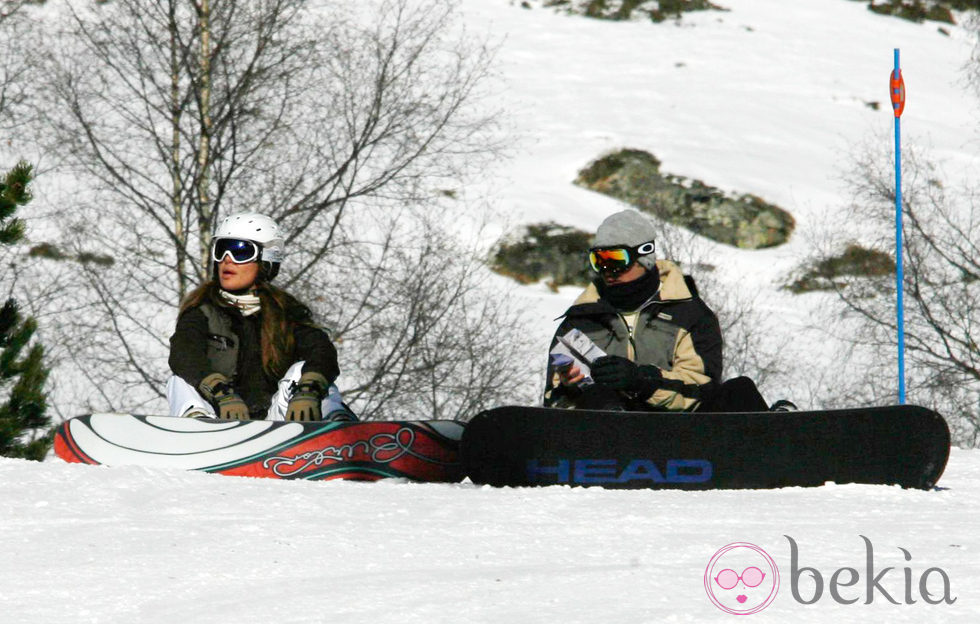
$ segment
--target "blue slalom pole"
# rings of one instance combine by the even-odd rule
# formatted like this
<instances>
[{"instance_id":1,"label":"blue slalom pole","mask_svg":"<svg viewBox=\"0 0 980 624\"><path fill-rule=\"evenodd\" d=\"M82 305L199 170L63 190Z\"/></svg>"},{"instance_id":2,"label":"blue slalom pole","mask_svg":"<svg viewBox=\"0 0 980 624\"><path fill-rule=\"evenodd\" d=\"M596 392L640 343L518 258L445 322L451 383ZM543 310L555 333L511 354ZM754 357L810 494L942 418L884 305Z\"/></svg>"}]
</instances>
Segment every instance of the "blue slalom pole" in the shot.
<instances>
[{"instance_id":1,"label":"blue slalom pole","mask_svg":"<svg viewBox=\"0 0 980 624\"><path fill-rule=\"evenodd\" d=\"M895 174L896 186L895 199L896 221L896 270L897 307L898 369L898 391L900 404L906 404L905 384L905 367L904 354L905 350L903 288L903 255L902 234L903 230L901 150L901 127L900 122L905 103L905 86L900 67L900 51L896 48L894 52L894 69L890 76L890 98L893 105L895 141Z\"/></svg>"}]
</instances>

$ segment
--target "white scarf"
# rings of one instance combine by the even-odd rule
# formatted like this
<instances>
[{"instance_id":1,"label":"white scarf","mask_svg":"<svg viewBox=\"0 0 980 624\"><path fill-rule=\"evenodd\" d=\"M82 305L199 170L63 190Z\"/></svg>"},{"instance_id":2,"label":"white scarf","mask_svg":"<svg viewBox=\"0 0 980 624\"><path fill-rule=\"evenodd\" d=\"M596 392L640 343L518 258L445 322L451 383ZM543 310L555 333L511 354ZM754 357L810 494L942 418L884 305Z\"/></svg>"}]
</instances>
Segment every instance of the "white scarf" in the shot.
<instances>
[{"instance_id":1,"label":"white scarf","mask_svg":"<svg viewBox=\"0 0 980 624\"><path fill-rule=\"evenodd\" d=\"M243 295L236 295L221 289L219 293L222 299L234 307L240 310L243 316L249 316L258 312L261 310L261 302L258 296L250 292Z\"/></svg>"}]
</instances>

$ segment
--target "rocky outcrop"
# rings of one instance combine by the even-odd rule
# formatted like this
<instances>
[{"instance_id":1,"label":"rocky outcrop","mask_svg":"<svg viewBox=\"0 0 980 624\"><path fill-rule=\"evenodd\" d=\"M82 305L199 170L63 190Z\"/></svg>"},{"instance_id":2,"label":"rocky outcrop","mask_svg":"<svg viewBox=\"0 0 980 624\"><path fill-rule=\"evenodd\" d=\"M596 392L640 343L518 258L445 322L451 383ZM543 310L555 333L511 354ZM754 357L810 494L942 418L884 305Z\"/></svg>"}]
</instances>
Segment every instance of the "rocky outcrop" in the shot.
<instances>
[{"instance_id":1,"label":"rocky outcrop","mask_svg":"<svg viewBox=\"0 0 980 624\"><path fill-rule=\"evenodd\" d=\"M600 158L580 171L575 183L598 192L614 197L668 222L681 226L710 239L744 249L756 249L777 246L787 241L795 226L795 220L788 212L753 195L730 196L702 182L660 172L660 161L650 153L640 150L624 149Z\"/></svg>"}]
</instances>

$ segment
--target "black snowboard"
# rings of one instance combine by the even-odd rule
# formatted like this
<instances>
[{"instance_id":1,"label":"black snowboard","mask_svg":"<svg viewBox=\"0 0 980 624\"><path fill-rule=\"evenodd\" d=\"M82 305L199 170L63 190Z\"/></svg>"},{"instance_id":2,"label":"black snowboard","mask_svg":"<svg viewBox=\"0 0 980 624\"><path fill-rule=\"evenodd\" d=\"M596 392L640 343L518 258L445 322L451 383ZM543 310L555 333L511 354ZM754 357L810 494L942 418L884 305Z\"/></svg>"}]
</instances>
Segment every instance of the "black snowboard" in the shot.
<instances>
[{"instance_id":1,"label":"black snowboard","mask_svg":"<svg viewBox=\"0 0 980 624\"><path fill-rule=\"evenodd\" d=\"M922 407L909 405L823 411L712 414L597 411L508 406L481 412L469 422L463 434L461 450L464 469L473 482L497 486L566 485L596 485L615 488L675 488L679 489L762 488L822 485L826 482L888 484L927 489L939 481L950 451L950 432L942 416Z\"/></svg>"}]
</instances>

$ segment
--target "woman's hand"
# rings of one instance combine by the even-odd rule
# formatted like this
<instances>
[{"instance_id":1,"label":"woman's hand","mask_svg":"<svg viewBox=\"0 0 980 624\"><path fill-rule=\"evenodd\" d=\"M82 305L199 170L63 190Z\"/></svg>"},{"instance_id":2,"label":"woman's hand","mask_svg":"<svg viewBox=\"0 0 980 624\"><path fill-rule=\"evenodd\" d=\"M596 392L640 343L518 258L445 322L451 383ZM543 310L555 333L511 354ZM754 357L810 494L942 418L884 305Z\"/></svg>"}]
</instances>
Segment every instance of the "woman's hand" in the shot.
<instances>
[{"instance_id":1,"label":"woman's hand","mask_svg":"<svg viewBox=\"0 0 980 624\"><path fill-rule=\"evenodd\" d=\"M236 393L232 392L221 396L216 396L216 400L218 409L218 418L226 420L250 420L250 414L249 410L243 399Z\"/></svg>"},{"instance_id":2,"label":"woman's hand","mask_svg":"<svg viewBox=\"0 0 980 624\"><path fill-rule=\"evenodd\" d=\"M202 396L215 407L218 418L226 420L246 420L250 419L249 409L243 399L233 388L229 379L220 373L212 373L204 378L198 388Z\"/></svg>"},{"instance_id":3,"label":"woman's hand","mask_svg":"<svg viewBox=\"0 0 980 624\"><path fill-rule=\"evenodd\" d=\"M286 421L320 421L322 417L321 403L328 390L329 382L323 375L315 372L308 372L302 374L289 400L285 417Z\"/></svg>"}]
</instances>

